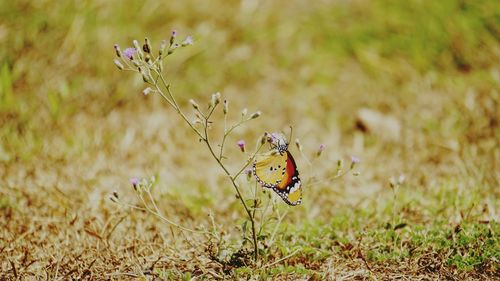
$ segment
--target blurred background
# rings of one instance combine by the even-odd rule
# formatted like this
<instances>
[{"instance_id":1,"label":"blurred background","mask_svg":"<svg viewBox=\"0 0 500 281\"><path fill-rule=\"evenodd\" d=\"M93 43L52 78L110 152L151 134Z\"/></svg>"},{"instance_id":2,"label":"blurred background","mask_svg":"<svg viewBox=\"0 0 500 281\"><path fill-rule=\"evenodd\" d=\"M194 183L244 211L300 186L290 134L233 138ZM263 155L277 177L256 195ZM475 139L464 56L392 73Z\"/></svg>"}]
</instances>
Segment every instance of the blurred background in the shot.
<instances>
[{"instance_id":1,"label":"blurred background","mask_svg":"<svg viewBox=\"0 0 500 281\"><path fill-rule=\"evenodd\" d=\"M290 211L289 222L299 224L303 218L326 219L347 209L380 206L392 196L388 187L388 177L405 175L410 200L420 198L407 217L422 224L437 218L443 221L453 220L460 216L456 201L448 202L444 199L449 193L468 198L465 204L472 214L491 220L498 219L499 151L500 11L497 1L396 1L388 0L366 1L287 1L286 5L277 1L54 1L22 0L0 2L0 138L0 208L19 210L10 215L12 224L34 214L42 221L50 218L56 226L60 219L72 220L76 214L83 225L109 218L115 209L107 198L112 189L130 195L129 178L157 176L161 185L159 198L169 214L199 224L206 220L201 215L209 209L230 220L241 213L230 186L209 154L176 114L156 96L141 94L145 86L140 76L118 70L113 63L115 43L126 49L135 40L151 39L155 53L160 41L168 38L175 29L180 39L192 34L196 44L178 51L166 61L165 72L179 101L189 111L188 100L192 98L205 105L212 93L219 92L230 102L229 120L238 120L241 110L262 111L262 116L236 132L228 142L227 153L233 170L245 160L235 143L241 138L252 144L265 131L287 131L290 124L311 160L321 144L327 145L325 152L310 165L294 147L290 147L305 183L303 205ZM344 159L348 165L352 154L361 159L358 177L348 176L336 181L325 180L335 169L337 159ZM428 204L443 207L438 216L429 210ZM212 133L215 137L223 128L215 122ZM23 232L13 226L12 233ZM133 225L148 223L134 220Z\"/></svg>"}]
</instances>

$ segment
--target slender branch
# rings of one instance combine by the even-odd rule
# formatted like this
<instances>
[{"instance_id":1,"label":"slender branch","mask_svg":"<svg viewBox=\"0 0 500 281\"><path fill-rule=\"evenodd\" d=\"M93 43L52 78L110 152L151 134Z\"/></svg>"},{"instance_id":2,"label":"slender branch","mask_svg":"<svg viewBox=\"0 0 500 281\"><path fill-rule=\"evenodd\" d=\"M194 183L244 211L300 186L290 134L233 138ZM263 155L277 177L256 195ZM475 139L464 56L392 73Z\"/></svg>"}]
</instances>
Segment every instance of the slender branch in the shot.
<instances>
[{"instance_id":1,"label":"slender branch","mask_svg":"<svg viewBox=\"0 0 500 281\"><path fill-rule=\"evenodd\" d=\"M255 182L254 197L254 201L252 218L251 222L252 230L252 234L254 245L254 260L256 261L258 260L257 233L256 234L255 220L257 205L258 201L257 194L257 182Z\"/></svg>"},{"instance_id":2,"label":"slender branch","mask_svg":"<svg viewBox=\"0 0 500 281\"><path fill-rule=\"evenodd\" d=\"M262 148L263 144L260 144L260 145L247 161L242 167L239 171L232 176L232 180L236 180L236 179L245 169L254 159L256 155L257 155L261 148Z\"/></svg>"},{"instance_id":3,"label":"slender branch","mask_svg":"<svg viewBox=\"0 0 500 281\"><path fill-rule=\"evenodd\" d=\"M210 143L210 141L208 135L207 128L205 125L205 138L203 139L207 146L211 154L216 161L230 179L232 184L234 188L237 193L238 197L242 203L246 212L250 218L252 217L248 207L245 202L242 196L237 184L230 173L225 166L221 161L216 155Z\"/></svg>"}]
</instances>

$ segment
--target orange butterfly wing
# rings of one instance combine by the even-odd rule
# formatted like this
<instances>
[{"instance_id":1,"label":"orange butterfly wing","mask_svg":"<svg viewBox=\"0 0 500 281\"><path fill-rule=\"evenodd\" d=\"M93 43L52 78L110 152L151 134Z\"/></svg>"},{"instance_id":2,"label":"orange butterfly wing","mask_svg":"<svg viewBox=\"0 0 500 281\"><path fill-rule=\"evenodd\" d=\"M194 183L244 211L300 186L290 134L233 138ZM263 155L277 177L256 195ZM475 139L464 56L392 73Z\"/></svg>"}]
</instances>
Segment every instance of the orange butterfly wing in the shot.
<instances>
[{"instance_id":1,"label":"orange butterfly wing","mask_svg":"<svg viewBox=\"0 0 500 281\"><path fill-rule=\"evenodd\" d=\"M254 164L254 174L261 185L268 188L272 188L287 204L294 206L300 204L302 195L301 183L295 161L292 155L287 151L280 153L276 151L271 151L273 152L257 157L257 158Z\"/></svg>"}]
</instances>

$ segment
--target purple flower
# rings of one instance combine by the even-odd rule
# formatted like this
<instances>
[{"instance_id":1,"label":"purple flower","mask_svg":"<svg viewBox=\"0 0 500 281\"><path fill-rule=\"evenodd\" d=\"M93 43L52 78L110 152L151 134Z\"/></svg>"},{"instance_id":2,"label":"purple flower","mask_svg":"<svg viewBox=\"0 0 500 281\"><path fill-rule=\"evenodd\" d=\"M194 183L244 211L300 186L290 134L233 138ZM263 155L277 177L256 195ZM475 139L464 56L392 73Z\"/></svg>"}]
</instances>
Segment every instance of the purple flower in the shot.
<instances>
[{"instance_id":1,"label":"purple flower","mask_svg":"<svg viewBox=\"0 0 500 281\"><path fill-rule=\"evenodd\" d=\"M351 156L351 162L350 169L353 169L354 168L356 164L360 163L360 159L359 158L355 156Z\"/></svg>"},{"instance_id":2,"label":"purple flower","mask_svg":"<svg viewBox=\"0 0 500 281\"><path fill-rule=\"evenodd\" d=\"M139 178L137 177L133 177L131 178L130 178L129 182L130 180L130 182L133 186L135 190L136 190L139 183Z\"/></svg>"},{"instance_id":3,"label":"purple flower","mask_svg":"<svg viewBox=\"0 0 500 281\"><path fill-rule=\"evenodd\" d=\"M123 51L123 55L129 59L132 60L134 55L135 55L136 51L136 49L134 48L127 48Z\"/></svg>"},{"instance_id":4,"label":"purple flower","mask_svg":"<svg viewBox=\"0 0 500 281\"><path fill-rule=\"evenodd\" d=\"M357 164L360 163L360 159L359 158L355 156L351 156L351 161L353 164Z\"/></svg>"},{"instance_id":5,"label":"purple flower","mask_svg":"<svg viewBox=\"0 0 500 281\"><path fill-rule=\"evenodd\" d=\"M243 140L239 140L237 143L237 144L243 153L245 150L245 141Z\"/></svg>"},{"instance_id":6,"label":"purple flower","mask_svg":"<svg viewBox=\"0 0 500 281\"><path fill-rule=\"evenodd\" d=\"M171 35L174 39L177 35L177 31L175 30L173 30Z\"/></svg>"},{"instance_id":7,"label":"purple flower","mask_svg":"<svg viewBox=\"0 0 500 281\"><path fill-rule=\"evenodd\" d=\"M326 147L326 145L324 144L320 144L320 145L317 152L317 156L320 156L322 152L323 152Z\"/></svg>"}]
</instances>

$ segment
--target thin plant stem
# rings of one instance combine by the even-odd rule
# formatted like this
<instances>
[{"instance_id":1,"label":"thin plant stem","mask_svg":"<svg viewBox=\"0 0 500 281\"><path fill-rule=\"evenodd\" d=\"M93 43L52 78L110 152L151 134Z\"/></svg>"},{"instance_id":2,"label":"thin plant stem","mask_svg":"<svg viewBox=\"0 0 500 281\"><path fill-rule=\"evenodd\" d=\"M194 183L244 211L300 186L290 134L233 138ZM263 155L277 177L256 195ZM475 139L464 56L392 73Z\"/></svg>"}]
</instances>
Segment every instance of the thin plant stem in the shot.
<instances>
[{"instance_id":1,"label":"thin plant stem","mask_svg":"<svg viewBox=\"0 0 500 281\"><path fill-rule=\"evenodd\" d=\"M258 257L258 247L256 234L255 227L255 221L253 216L245 202L244 198L242 196L235 179L227 169L221 161L216 155L210 143L208 135L207 126L207 122L205 125L205 138L203 139L213 157L229 178L244 208L251 223L252 229L252 236L254 243L254 260L257 261Z\"/></svg>"},{"instance_id":2,"label":"thin plant stem","mask_svg":"<svg viewBox=\"0 0 500 281\"><path fill-rule=\"evenodd\" d=\"M236 179L251 162L262 145L259 148L247 161L245 164L236 174L232 175L222 162L224 145L227 135L239 126L250 119L243 120L232 126L229 130L225 130L219 156L217 156L212 146L208 133L209 119L215 110L216 105L212 106L207 115L204 115L200 112L204 119L204 129L201 133L189 120L179 106L171 90L169 85L160 71L156 69L152 69L158 76L166 91L166 95L160 86L157 79L152 83L148 83L153 85L162 98L166 100L206 145L210 153L230 180L245 211L251 223L252 229L252 234L254 250L254 258L256 262L258 259L258 250L257 235L255 225L255 216L247 205L239 189ZM183 227L169 220L162 216L150 193L148 193L155 209L154 211L145 204L146 209L161 219L179 228L188 231L197 232ZM144 203L144 199L140 196Z\"/></svg>"}]
</instances>

